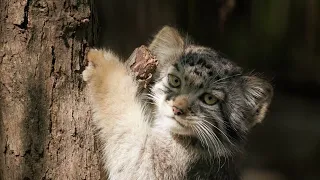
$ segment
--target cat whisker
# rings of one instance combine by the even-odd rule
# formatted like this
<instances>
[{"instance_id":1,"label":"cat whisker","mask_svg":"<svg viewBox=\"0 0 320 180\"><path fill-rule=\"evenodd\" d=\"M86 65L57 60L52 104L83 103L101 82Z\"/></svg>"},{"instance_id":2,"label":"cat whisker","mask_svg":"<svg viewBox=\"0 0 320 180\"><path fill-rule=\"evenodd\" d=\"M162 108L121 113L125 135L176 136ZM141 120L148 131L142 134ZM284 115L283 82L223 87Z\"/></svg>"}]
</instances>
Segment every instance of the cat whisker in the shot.
<instances>
[{"instance_id":1,"label":"cat whisker","mask_svg":"<svg viewBox=\"0 0 320 180\"><path fill-rule=\"evenodd\" d=\"M222 142L220 140L210 127L206 124L200 120L199 119L198 117L190 117L187 119L194 121L196 125L196 127L198 127L202 133L204 137L205 141L209 141L211 143L205 143L209 146L212 147L217 150L223 150L225 149L220 147L223 146Z\"/></svg>"},{"instance_id":2,"label":"cat whisker","mask_svg":"<svg viewBox=\"0 0 320 180\"><path fill-rule=\"evenodd\" d=\"M217 138L215 134L208 127L201 123L200 124L199 122L197 127L199 127L200 128L202 133L203 133L203 136L206 141L208 146L217 150L221 148L220 147L218 143L219 143Z\"/></svg>"},{"instance_id":3,"label":"cat whisker","mask_svg":"<svg viewBox=\"0 0 320 180\"><path fill-rule=\"evenodd\" d=\"M227 140L232 146L237 146L231 141L232 137L231 137L226 134L218 127L211 122L206 119L210 118L211 117L204 116L203 115L199 121L203 121L207 123L211 126L213 127L221 133ZM229 125L231 124L229 124L224 121L218 121L221 123L226 127L228 127L233 128ZM238 131L236 128L235 131Z\"/></svg>"},{"instance_id":4,"label":"cat whisker","mask_svg":"<svg viewBox=\"0 0 320 180\"><path fill-rule=\"evenodd\" d=\"M218 149L216 150L221 150L225 151L223 150L225 149L220 147L224 145L222 143L221 141L217 136L212 130L209 126L204 123L201 122L203 128L204 127L206 130L207 128L211 136L212 137L214 138L214 142L216 142Z\"/></svg>"},{"instance_id":5,"label":"cat whisker","mask_svg":"<svg viewBox=\"0 0 320 180\"><path fill-rule=\"evenodd\" d=\"M217 130L223 135L224 135L227 140L227 142L228 140L231 145L234 145L228 136L219 128L212 123L204 119L203 120L204 122L209 124L209 125L213 127Z\"/></svg>"},{"instance_id":6,"label":"cat whisker","mask_svg":"<svg viewBox=\"0 0 320 180\"><path fill-rule=\"evenodd\" d=\"M222 154L225 155L229 154L227 150L227 149L222 141L216 136L216 138L218 142L219 143L221 148L219 149L222 150ZM204 125L207 126L209 125Z\"/></svg>"},{"instance_id":7,"label":"cat whisker","mask_svg":"<svg viewBox=\"0 0 320 180\"><path fill-rule=\"evenodd\" d=\"M223 155L225 155L229 153L228 151L227 153L227 150L222 142L213 131L213 136L214 134L215 138L219 145L219 150L221 150ZM204 124L202 125L206 127L210 129L212 128L208 127L208 124L201 122Z\"/></svg>"},{"instance_id":8,"label":"cat whisker","mask_svg":"<svg viewBox=\"0 0 320 180\"><path fill-rule=\"evenodd\" d=\"M208 143L207 138L205 136L205 134L204 134L202 129L200 127L200 129L196 126L194 126L194 128L196 131L196 133L200 139L199 139L202 145L207 148L208 154L209 152L210 157L212 157L212 156L209 144Z\"/></svg>"},{"instance_id":9,"label":"cat whisker","mask_svg":"<svg viewBox=\"0 0 320 180\"><path fill-rule=\"evenodd\" d=\"M159 99L158 98L155 94L149 93L145 95L147 98L155 99Z\"/></svg>"}]
</instances>

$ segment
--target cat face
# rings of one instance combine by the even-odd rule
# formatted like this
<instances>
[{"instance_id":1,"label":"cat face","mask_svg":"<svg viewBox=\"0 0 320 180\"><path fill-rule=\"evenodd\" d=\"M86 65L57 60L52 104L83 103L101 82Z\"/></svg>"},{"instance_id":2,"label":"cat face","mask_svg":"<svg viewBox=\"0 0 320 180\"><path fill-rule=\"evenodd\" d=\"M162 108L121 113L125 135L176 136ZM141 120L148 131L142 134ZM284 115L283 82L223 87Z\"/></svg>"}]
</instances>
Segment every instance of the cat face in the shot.
<instances>
[{"instance_id":1,"label":"cat face","mask_svg":"<svg viewBox=\"0 0 320 180\"><path fill-rule=\"evenodd\" d=\"M242 69L229 60L221 57L213 50L204 47L191 45L187 44L179 45L180 42L172 42L172 46L170 50L166 49L174 37L167 40L162 53L157 55L161 64L161 68L159 73L159 77L152 90L153 99L156 105L156 119L155 126L179 135L190 136L196 137L201 143L205 147L216 153L217 156L226 156L233 152L245 138L246 134L254 124L262 120L272 95L272 87L267 83L260 79L253 76L248 76L243 74ZM161 53L161 44L156 46L158 49L152 49L156 53ZM166 39L163 35L161 41ZM166 37L171 32L166 32ZM176 52L171 50L176 48Z\"/></svg>"}]
</instances>

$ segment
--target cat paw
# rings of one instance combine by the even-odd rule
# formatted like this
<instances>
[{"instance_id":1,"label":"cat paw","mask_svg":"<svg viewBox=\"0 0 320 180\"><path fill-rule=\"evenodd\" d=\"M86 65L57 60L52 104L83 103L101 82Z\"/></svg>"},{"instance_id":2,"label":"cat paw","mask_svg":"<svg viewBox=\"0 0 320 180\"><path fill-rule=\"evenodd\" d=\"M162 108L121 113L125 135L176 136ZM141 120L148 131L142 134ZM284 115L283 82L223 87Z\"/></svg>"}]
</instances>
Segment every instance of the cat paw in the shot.
<instances>
[{"instance_id":1,"label":"cat paw","mask_svg":"<svg viewBox=\"0 0 320 180\"><path fill-rule=\"evenodd\" d=\"M92 75L94 72L94 68L92 63L90 61L87 67L86 67L82 74L82 77L84 81L89 81L91 79Z\"/></svg>"},{"instance_id":2,"label":"cat paw","mask_svg":"<svg viewBox=\"0 0 320 180\"><path fill-rule=\"evenodd\" d=\"M96 49L90 49L87 55L87 58L89 62L90 63L95 67L101 65L105 59L104 56L105 51Z\"/></svg>"},{"instance_id":3,"label":"cat paw","mask_svg":"<svg viewBox=\"0 0 320 180\"><path fill-rule=\"evenodd\" d=\"M96 67L100 65L98 64L101 64L104 58L103 57L103 52L99 50L95 49L90 49L87 55L88 63L88 65L83 72L82 75L84 81L89 81L95 72Z\"/></svg>"},{"instance_id":4,"label":"cat paw","mask_svg":"<svg viewBox=\"0 0 320 180\"><path fill-rule=\"evenodd\" d=\"M110 68L114 67L114 65L119 63L120 62L118 57L111 51L107 51L95 49L90 49L87 55L88 62L88 66L85 69L82 74L84 82L85 81L90 81L94 75L95 74L97 74L97 76L105 74L109 71L110 71Z\"/></svg>"}]
</instances>

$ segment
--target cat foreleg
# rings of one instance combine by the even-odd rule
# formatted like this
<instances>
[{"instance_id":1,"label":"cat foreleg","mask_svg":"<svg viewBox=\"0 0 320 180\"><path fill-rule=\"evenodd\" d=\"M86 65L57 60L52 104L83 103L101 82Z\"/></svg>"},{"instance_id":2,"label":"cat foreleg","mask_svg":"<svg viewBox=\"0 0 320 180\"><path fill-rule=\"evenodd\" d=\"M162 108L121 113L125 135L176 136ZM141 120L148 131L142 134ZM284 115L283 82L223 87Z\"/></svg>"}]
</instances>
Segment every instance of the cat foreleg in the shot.
<instances>
[{"instance_id":1,"label":"cat foreleg","mask_svg":"<svg viewBox=\"0 0 320 180\"><path fill-rule=\"evenodd\" d=\"M90 62L83 73L83 79L88 83L88 87L91 105L93 112L93 119L96 126L104 133L110 133L111 129L121 122L116 122L121 120L124 125L128 121L132 121L132 119L142 118L142 110L140 105L136 98L137 86L129 72L128 72L124 63L120 62L119 58L112 52L102 50L92 49L88 52L87 59Z\"/></svg>"}]
</instances>

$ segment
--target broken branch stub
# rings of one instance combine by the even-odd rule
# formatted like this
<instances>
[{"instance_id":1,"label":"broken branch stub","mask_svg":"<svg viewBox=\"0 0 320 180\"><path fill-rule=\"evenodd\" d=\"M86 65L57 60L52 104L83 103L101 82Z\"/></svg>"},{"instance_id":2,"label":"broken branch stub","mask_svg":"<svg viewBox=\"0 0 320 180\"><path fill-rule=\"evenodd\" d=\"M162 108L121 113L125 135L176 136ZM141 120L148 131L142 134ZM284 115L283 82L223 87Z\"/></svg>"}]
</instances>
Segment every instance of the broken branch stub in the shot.
<instances>
[{"instance_id":1,"label":"broken branch stub","mask_svg":"<svg viewBox=\"0 0 320 180\"><path fill-rule=\"evenodd\" d=\"M158 65L158 61L156 58L146 46L143 45L135 49L135 58L133 64L130 65L130 68L133 72L136 79L139 84L139 87L147 88L147 87L151 80L153 75L156 71L157 65Z\"/></svg>"}]
</instances>

